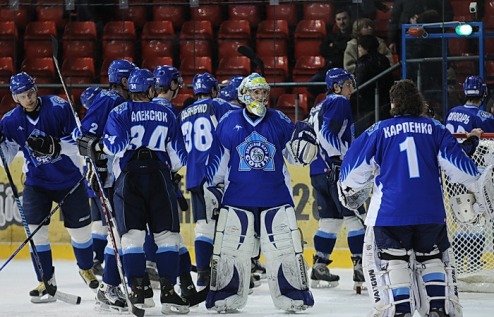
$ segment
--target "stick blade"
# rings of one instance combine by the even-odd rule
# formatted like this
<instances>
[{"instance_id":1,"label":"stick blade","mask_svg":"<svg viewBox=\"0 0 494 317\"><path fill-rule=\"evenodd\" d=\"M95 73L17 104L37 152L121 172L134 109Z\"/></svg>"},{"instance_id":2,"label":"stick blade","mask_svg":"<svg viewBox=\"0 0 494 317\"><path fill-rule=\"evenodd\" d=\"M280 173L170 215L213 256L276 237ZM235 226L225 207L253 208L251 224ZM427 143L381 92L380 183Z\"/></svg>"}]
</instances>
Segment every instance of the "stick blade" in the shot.
<instances>
[{"instance_id":1,"label":"stick blade","mask_svg":"<svg viewBox=\"0 0 494 317\"><path fill-rule=\"evenodd\" d=\"M58 40L53 36L51 36L51 42L53 58L56 59L58 58Z\"/></svg>"}]
</instances>

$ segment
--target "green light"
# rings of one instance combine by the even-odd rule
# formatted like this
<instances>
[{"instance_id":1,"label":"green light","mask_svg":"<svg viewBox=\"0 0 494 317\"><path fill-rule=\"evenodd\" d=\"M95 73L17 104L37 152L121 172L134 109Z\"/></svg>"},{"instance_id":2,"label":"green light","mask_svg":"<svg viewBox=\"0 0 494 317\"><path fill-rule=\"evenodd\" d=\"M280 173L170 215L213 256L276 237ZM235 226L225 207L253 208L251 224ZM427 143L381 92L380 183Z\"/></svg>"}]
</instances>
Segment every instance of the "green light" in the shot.
<instances>
[{"instance_id":1,"label":"green light","mask_svg":"<svg viewBox=\"0 0 494 317\"><path fill-rule=\"evenodd\" d=\"M455 29L455 31L458 35L463 36L468 36L472 34L473 30L471 25L467 24L459 24Z\"/></svg>"}]
</instances>

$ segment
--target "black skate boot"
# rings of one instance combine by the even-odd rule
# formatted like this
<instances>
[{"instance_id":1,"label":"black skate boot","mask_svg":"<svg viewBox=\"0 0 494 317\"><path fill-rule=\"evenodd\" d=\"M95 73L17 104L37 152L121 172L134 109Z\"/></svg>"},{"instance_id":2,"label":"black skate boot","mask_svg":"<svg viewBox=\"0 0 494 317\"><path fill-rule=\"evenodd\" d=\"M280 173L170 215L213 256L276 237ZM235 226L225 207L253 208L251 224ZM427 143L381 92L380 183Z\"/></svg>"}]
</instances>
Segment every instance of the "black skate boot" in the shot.
<instances>
[{"instance_id":1,"label":"black skate boot","mask_svg":"<svg viewBox=\"0 0 494 317\"><path fill-rule=\"evenodd\" d=\"M183 298L189 297L197 293L196 287L195 286L192 280L191 274L190 273L186 273L181 275L179 277L181 297L185 297Z\"/></svg>"},{"instance_id":2,"label":"black skate boot","mask_svg":"<svg viewBox=\"0 0 494 317\"><path fill-rule=\"evenodd\" d=\"M327 266L333 261L321 258L315 255L313 259L313 265L310 276L311 282L311 288L330 288L338 286L339 276L337 275L331 274Z\"/></svg>"},{"instance_id":3,"label":"black skate boot","mask_svg":"<svg viewBox=\"0 0 494 317\"><path fill-rule=\"evenodd\" d=\"M161 292L160 299L162 306L161 312L164 314L185 314L189 312L189 304L186 300L175 293L173 285L169 282L167 278L160 278Z\"/></svg>"},{"instance_id":4,"label":"black skate boot","mask_svg":"<svg viewBox=\"0 0 494 317\"><path fill-rule=\"evenodd\" d=\"M34 303L44 303L55 302L57 299L49 294L48 293L46 289L45 285L43 281L41 281L38 286L29 292L29 294L31 297L31 302ZM56 282L54 272L53 273L52 277L49 281L48 279L48 284L56 288Z\"/></svg>"},{"instance_id":5,"label":"black skate boot","mask_svg":"<svg viewBox=\"0 0 494 317\"><path fill-rule=\"evenodd\" d=\"M202 290L208 286L210 282L210 276L211 272L210 268L206 268L208 269L198 269L197 272L197 291L201 291Z\"/></svg>"},{"instance_id":6,"label":"black skate boot","mask_svg":"<svg viewBox=\"0 0 494 317\"><path fill-rule=\"evenodd\" d=\"M100 309L107 311L113 311L124 312L128 310L127 303L126 299L119 286L113 286L102 282L99 287L96 296L96 304L100 304Z\"/></svg>"},{"instance_id":7,"label":"black skate boot","mask_svg":"<svg viewBox=\"0 0 494 317\"><path fill-rule=\"evenodd\" d=\"M364 283L365 281L362 265L362 260L361 256L353 256L351 257L353 264L353 272L354 290L355 290L357 294L361 294L362 289L365 289Z\"/></svg>"},{"instance_id":8,"label":"black skate boot","mask_svg":"<svg viewBox=\"0 0 494 317\"><path fill-rule=\"evenodd\" d=\"M94 260L93 263L93 268L92 266L93 273L94 275L102 277L104 270L104 269L101 262L98 260Z\"/></svg>"},{"instance_id":9,"label":"black skate boot","mask_svg":"<svg viewBox=\"0 0 494 317\"><path fill-rule=\"evenodd\" d=\"M155 307L155 303L153 299L154 294L153 289L151 286L150 279L147 273L146 272L143 280L144 294L144 308L150 308Z\"/></svg>"},{"instance_id":10,"label":"black skate boot","mask_svg":"<svg viewBox=\"0 0 494 317\"><path fill-rule=\"evenodd\" d=\"M144 282L144 278L134 278L132 283L131 292L129 295L129 298L132 303L135 306L141 309L145 307Z\"/></svg>"},{"instance_id":11,"label":"black skate boot","mask_svg":"<svg viewBox=\"0 0 494 317\"><path fill-rule=\"evenodd\" d=\"M431 308L429 314L426 316L431 317L449 317L449 315L445 313L444 309L442 308Z\"/></svg>"},{"instance_id":12,"label":"black skate boot","mask_svg":"<svg viewBox=\"0 0 494 317\"><path fill-rule=\"evenodd\" d=\"M266 268L263 263L258 259L260 258L251 258L251 273L252 273L259 276L259 279L263 279L266 278Z\"/></svg>"}]
</instances>

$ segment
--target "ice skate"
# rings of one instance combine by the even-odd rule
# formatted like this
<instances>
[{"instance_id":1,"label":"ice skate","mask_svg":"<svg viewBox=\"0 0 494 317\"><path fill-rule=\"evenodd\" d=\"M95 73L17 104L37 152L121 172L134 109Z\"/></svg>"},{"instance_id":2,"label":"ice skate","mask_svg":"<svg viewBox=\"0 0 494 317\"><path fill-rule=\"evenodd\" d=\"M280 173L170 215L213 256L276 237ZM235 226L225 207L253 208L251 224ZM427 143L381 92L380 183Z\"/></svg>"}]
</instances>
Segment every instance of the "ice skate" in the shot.
<instances>
[{"instance_id":1,"label":"ice skate","mask_svg":"<svg viewBox=\"0 0 494 317\"><path fill-rule=\"evenodd\" d=\"M156 262L146 261L146 273L148 274L151 285L153 289L160 289L159 279L159 275L156 266Z\"/></svg>"},{"instance_id":2,"label":"ice skate","mask_svg":"<svg viewBox=\"0 0 494 317\"><path fill-rule=\"evenodd\" d=\"M444 309L442 308L431 308L429 314L426 316L431 317L449 317L449 315L445 313Z\"/></svg>"},{"instance_id":3,"label":"ice skate","mask_svg":"<svg viewBox=\"0 0 494 317\"><path fill-rule=\"evenodd\" d=\"M179 279L180 287L180 293L181 297L189 297L197 293L197 291L191 276L189 272L184 274L180 275Z\"/></svg>"},{"instance_id":4,"label":"ice skate","mask_svg":"<svg viewBox=\"0 0 494 317\"><path fill-rule=\"evenodd\" d=\"M354 290L355 290L357 294L361 294L361 290L366 289L364 282L365 284L365 280L363 272L362 264L362 260L361 256L353 256L351 257L353 264L353 272Z\"/></svg>"},{"instance_id":5,"label":"ice skate","mask_svg":"<svg viewBox=\"0 0 494 317\"><path fill-rule=\"evenodd\" d=\"M266 278L266 268L262 262L257 258L251 258L251 273L257 275L262 279Z\"/></svg>"},{"instance_id":6,"label":"ice skate","mask_svg":"<svg viewBox=\"0 0 494 317\"><path fill-rule=\"evenodd\" d=\"M311 282L311 288L332 288L338 286L339 276L334 274L331 274L327 266L332 262L331 260L323 259L317 256L314 256L314 263L311 272L310 276Z\"/></svg>"},{"instance_id":7,"label":"ice skate","mask_svg":"<svg viewBox=\"0 0 494 317\"><path fill-rule=\"evenodd\" d=\"M55 302L57 299L49 294L48 293L46 289L45 285L43 281L41 281L38 286L29 292L29 294L31 297L31 302L34 303L44 303ZM48 284L53 286L56 287L56 281L54 275L48 282Z\"/></svg>"},{"instance_id":8,"label":"ice skate","mask_svg":"<svg viewBox=\"0 0 494 317\"><path fill-rule=\"evenodd\" d=\"M198 269L197 272L197 291L200 291L204 289L210 282L210 276L211 272L210 268L206 268L208 269Z\"/></svg>"},{"instance_id":9,"label":"ice skate","mask_svg":"<svg viewBox=\"0 0 494 317\"><path fill-rule=\"evenodd\" d=\"M98 260L94 260L92 270L94 275L102 277L104 270L104 269L101 262Z\"/></svg>"},{"instance_id":10,"label":"ice skate","mask_svg":"<svg viewBox=\"0 0 494 317\"><path fill-rule=\"evenodd\" d=\"M143 280L144 294L144 308L150 308L155 307L155 303L153 299L154 295L153 289L151 285L150 279L148 274L146 273Z\"/></svg>"},{"instance_id":11,"label":"ice skate","mask_svg":"<svg viewBox=\"0 0 494 317\"><path fill-rule=\"evenodd\" d=\"M129 296L130 301L137 307L142 309L146 308L150 308L155 306L152 293L153 292L147 277L142 278L134 278L131 289L132 290Z\"/></svg>"},{"instance_id":12,"label":"ice skate","mask_svg":"<svg viewBox=\"0 0 494 317\"><path fill-rule=\"evenodd\" d=\"M124 312L128 310L126 299L119 286L113 286L102 282L99 287L96 296L96 304L99 305L101 310L109 311L113 311Z\"/></svg>"},{"instance_id":13,"label":"ice skate","mask_svg":"<svg viewBox=\"0 0 494 317\"><path fill-rule=\"evenodd\" d=\"M80 275L86 284L96 293L99 286L99 282L94 273L92 269L93 268L85 270L80 269L79 272Z\"/></svg>"},{"instance_id":14,"label":"ice skate","mask_svg":"<svg viewBox=\"0 0 494 317\"><path fill-rule=\"evenodd\" d=\"M183 298L178 295L174 290L173 285L169 282L167 278L161 278L160 281L161 288L161 292L160 299L162 306L161 312L164 314L185 314L190 311L189 307L189 303Z\"/></svg>"}]
</instances>

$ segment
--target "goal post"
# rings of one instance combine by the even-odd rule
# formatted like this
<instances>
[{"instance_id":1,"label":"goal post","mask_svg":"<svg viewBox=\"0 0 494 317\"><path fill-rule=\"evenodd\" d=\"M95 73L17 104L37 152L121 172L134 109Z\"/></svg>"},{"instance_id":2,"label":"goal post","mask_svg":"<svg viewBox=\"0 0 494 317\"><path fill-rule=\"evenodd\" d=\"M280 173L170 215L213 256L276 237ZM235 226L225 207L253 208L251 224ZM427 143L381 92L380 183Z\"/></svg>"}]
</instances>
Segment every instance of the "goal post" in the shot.
<instances>
[{"instance_id":1,"label":"goal post","mask_svg":"<svg viewBox=\"0 0 494 317\"><path fill-rule=\"evenodd\" d=\"M451 205L452 200L467 192L464 185L450 183L447 176L443 173L443 187L444 199L447 215L447 219L448 233L455 256L457 277L459 290L466 292L490 292L494 293L494 246L493 221L482 216L475 225L462 223L458 222L453 215ZM479 144L472 158L481 170L494 161L494 133L484 133L480 139ZM460 143L466 138L466 134L454 134Z\"/></svg>"}]
</instances>

